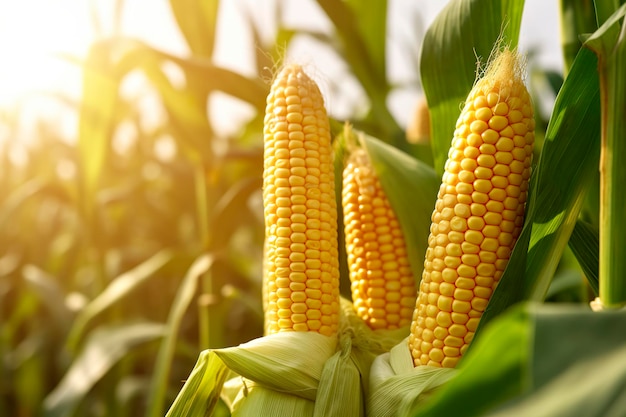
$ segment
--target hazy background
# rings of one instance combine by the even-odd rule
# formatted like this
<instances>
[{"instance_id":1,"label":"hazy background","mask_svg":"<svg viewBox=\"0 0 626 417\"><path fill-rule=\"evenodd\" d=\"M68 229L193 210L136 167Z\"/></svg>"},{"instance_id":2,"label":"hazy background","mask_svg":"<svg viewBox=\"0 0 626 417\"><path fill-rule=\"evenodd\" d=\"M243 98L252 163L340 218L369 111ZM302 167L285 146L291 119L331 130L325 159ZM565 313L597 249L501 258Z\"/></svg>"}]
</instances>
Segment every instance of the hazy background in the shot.
<instances>
[{"instance_id":1,"label":"hazy background","mask_svg":"<svg viewBox=\"0 0 626 417\"><path fill-rule=\"evenodd\" d=\"M59 105L57 101L41 95L42 92L59 92L78 100L81 92L81 73L76 61L84 58L91 43L99 38L122 35L140 39L157 48L183 57L189 54L188 48L172 16L167 0L130 0L122 1L100 0L31 0L11 1L3 0L0 4L0 54L3 58L0 67L0 109L20 112L24 124L19 137L10 140L33 140L28 121L35 116L54 121L65 137L76 137L77 118L74 111ZM392 83L398 86L390 97L389 107L401 126L405 127L412 109L420 93L419 80L415 79L415 67L419 53L417 46L427 26L446 2L438 0L390 0L388 35L390 44L388 50L389 60L388 75ZM255 75L252 63L255 46L251 44L251 33L245 19L250 18L261 25L270 40L276 23L273 13L275 0L230 0L220 3L217 45L214 54L215 63L247 75ZM546 69L562 70L558 21L558 1L527 0L520 38L520 50L536 53L535 63ZM363 94L347 71L328 48L308 39L297 39L290 47L289 54L293 59L315 67L316 76L323 86L324 79L345 79L343 95L326 97L330 112L340 119L351 113L350 109L358 107ZM218 103L211 117L217 131L226 134L236 133L242 119L250 116L250 109L225 95L216 92L214 99ZM284 20L288 26L307 27L329 31L331 27L315 3L306 0L285 2ZM145 93L146 84L139 75L126 81L124 93L129 95ZM0 140L8 138L0 132Z\"/></svg>"}]
</instances>

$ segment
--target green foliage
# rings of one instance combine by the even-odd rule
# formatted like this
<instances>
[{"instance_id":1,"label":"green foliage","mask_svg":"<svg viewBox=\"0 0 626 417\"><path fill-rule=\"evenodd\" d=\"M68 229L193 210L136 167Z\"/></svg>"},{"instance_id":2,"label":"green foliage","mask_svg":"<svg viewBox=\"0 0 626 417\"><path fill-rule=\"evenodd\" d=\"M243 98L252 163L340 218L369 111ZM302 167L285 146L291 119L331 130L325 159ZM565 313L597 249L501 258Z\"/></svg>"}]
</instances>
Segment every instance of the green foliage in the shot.
<instances>
[{"instance_id":1,"label":"green foliage","mask_svg":"<svg viewBox=\"0 0 626 417\"><path fill-rule=\"evenodd\" d=\"M166 391L172 362L176 346L176 342L183 320L185 311L187 310L192 302L197 291L198 283L201 276L209 271L213 263L213 259L208 255L204 255L197 259L191 266L180 286L177 293L168 316L167 325L168 333L161 344L157 358L148 401L149 406L148 413L149 416L163 416L163 411Z\"/></svg>"},{"instance_id":2,"label":"green foliage","mask_svg":"<svg viewBox=\"0 0 626 417\"><path fill-rule=\"evenodd\" d=\"M530 304L519 305L501 317L493 321L459 368L459 373L426 404L411 414L416 417L453 415L474 416L568 416L575 415L594 416L621 415L626 405L623 394L626 371L622 358L626 350L626 334L620 330L625 324L626 312L593 313L580 306Z\"/></svg>"},{"instance_id":3,"label":"green foliage","mask_svg":"<svg viewBox=\"0 0 626 417\"><path fill-rule=\"evenodd\" d=\"M43 417L56 417L72 415L80 402L94 385L101 380L104 375L137 344L143 343L163 336L165 332L165 326L157 323L130 323L110 328L102 327L91 334L82 351L75 359L65 375L58 385L46 398L43 405Z\"/></svg>"},{"instance_id":4,"label":"green foliage","mask_svg":"<svg viewBox=\"0 0 626 417\"><path fill-rule=\"evenodd\" d=\"M260 121L254 118L240 138L217 138L226 144L219 156L213 154L216 137L208 118L208 96L218 90L250 104L260 115L267 89L260 77L251 78L215 65L205 53L185 58L168 54L133 39L120 37L96 42L83 63L83 97L80 104L68 103L79 117L78 137L61 139L52 127L42 127L28 152L28 164L18 165L9 160L9 149L2 149L0 212L0 311L1 331L0 415L38 415L46 410L53 415L163 415L194 362L199 351L202 313L210 311L211 343L222 346L240 343L260 334L260 258L262 243L262 218L256 213L262 160L259 147ZM150 83L148 92L157 98L152 111L163 109L164 117L148 125L139 99L122 95L123 84L138 73ZM146 321L168 328L160 344L133 342L143 334L138 325L126 344L123 331L104 331ZM77 375L91 365L84 355L103 342L100 331L109 336L116 349L103 345L103 365L81 384ZM208 251L220 254L213 267L212 287L202 286L209 278L198 275L196 264L183 280L194 259L205 259ZM197 14L196 28L181 28L198 48L206 47L203 34L192 34L199 28L205 32L204 18ZM184 23L195 5L173 4ZM169 65L179 69L184 82L173 80L165 68ZM10 129L13 121L8 118L2 122Z\"/></svg>"},{"instance_id":5,"label":"green foliage","mask_svg":"<svg viewBox=\"0 0 626 417\"><path fill-rule=\"evenodd\" d=\"M598 230L588 223L583 220L577 220L571 235L569 242L569 246L574 253L584 272L595 295L599 295L599 241Z\"/></svg>"}]
</instances>

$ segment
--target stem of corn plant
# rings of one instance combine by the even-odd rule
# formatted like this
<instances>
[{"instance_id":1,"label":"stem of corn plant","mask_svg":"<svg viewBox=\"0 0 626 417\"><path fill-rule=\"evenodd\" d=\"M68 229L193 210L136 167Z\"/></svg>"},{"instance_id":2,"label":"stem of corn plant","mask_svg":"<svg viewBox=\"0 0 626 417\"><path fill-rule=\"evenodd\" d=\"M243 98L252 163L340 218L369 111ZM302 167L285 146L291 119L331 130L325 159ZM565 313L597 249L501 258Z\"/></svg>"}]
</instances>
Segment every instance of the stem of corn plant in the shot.
<instances>
[{"instance_id":1,"label":"stem of corn plant","mask_svg":"<svg viewBox=\"0 0 626 417\"><path fill-rule=\"evenodd\" d=\"M207 193L206 168L204 164L201 160L196 162L195 167L195 178L194 182L195 188L197 221L199 229L200 239L203 251L209 251L211 237L209 229L210 210ZM198 307L199 311L199 342L201 350L209 347L210 339L210 317L208 304L199 301ZM211 273L210 271L201 275L201 292L204 296L213 294L213 285Z\"/></svg>"},{"instance_id":2,"label":"stem of corn plant","mask_svg":"<svg viewBox=\"0 0 626 417\"><path fill-rule=\"evenodd\" d=\"M602 111L602 137L600 167L601 183L600 200L600 257L599 261L600 299L605 307L618 307L626 305L626 258L623 252L626 245L626 219L623 214L626 204L626 191L623 186L626 182L626 166L621 159L626 153L626 126L623 121L626 110L626 81L623 76L623 72L626 67L626 25L622 25L615 47L607 55L604 64L600 63L600 69L603 73L601 77Z\"/></svg>"}]
</instances>

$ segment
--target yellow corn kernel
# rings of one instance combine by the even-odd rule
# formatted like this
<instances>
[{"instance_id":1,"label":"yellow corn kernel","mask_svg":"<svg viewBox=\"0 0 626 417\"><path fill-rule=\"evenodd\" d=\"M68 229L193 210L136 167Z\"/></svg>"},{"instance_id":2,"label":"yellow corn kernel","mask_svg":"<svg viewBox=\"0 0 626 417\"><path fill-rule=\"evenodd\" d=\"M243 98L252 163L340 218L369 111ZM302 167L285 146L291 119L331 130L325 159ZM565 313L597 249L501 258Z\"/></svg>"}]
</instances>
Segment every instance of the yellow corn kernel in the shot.
<instances>
[{"instance_id":1,"label":"yellow corn kernel","mask_svg":"<svg viewBox=\"0 0 626 417\"><path fill-rule=\"evenodd\" d=\"M415 366L426 365L441 367L454 367L473 338L478 322L505 267L516 239L521 231L530 171L535 124L529 95L521 77L522 68L517 54L506 49L490 63L484 77L478 81L468 96L467 103L457 122L453 143L455 149L466 149L462 153L451 150L445 166L444 185L440 189L434 211L428 250L412 323L409 344ZM453 201L452 210L460 215L448 224L442 213L448 206L445 201ZM452 178L448 173L450 167L460 167ZM480 142L475 135L480 135L483 143L478 149L472 146ZM438 265L445 262L446 268L439 274ZM438 321L427 323L429 317L437 317ZM445 251L446 256L434 256Z\"/></svg>"},{"instance_id":2,"label":"yellow corn kernel","mask_svg":"<svg viewBox=\"0 0 626 417\"><path fill-rule=\"evenodd\" d=\"M267 334L285 331L313 331L329 336L337 333L339 317L339 278L337 236L337 215L329 122L321 93L313 80L309 78L299 65L286 65L277 75L268 94L264 125L264 158L263 191L266 238L264 266L265 330Z\"/></svg>"},{"instance_id":3,"label":"yellow corn kernel","mask_svg":"<svg viewBox=\"0 0 626 417\"><path fill-rule=\"evenodd\" d=\"M362 149L356 149L351 153L343 172L342 204L344 209L345 238L352 292L353 305L358 316L373 329L393 329L410 324L415 303L416 285L409 264L405 242L399 222L382 187L366 152Z\"/></svg>"}]
</instances>

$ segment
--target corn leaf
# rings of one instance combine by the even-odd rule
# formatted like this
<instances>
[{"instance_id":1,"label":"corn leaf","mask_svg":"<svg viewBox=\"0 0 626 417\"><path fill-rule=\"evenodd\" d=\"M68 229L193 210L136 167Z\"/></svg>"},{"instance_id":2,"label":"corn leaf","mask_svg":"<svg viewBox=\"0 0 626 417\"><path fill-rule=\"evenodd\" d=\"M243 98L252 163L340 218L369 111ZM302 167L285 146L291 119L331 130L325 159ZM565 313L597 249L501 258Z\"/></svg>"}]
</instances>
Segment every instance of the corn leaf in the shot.
<instances>
[{"instance_id":1,"label":"corn leaf","mask_svg":"<svg viewBox=\"0 0 626 417\"><path fill-rule=\"evenodd\" d=\"M581 306L538 304L529 303L519 305L492 322L458 368L458 373L427 402L416 407L411 415L418 417L450 415L477 416L583 416L596 417L621 415L626 405L626 364L623 360L626 350L626 333L620 330L626 325L626 311L595 313Z\"/></svg>"},{"instance_id":2,"label":"corn leaf","mask_svg":"<svg viewBox=\"0 0 626 417\"><path fill-rule=\"evenodd\" d=\"M150 51L162 60L170 60L180 66L184 71L189 83L190 88L197 88L201 91L221 91L250 104L257 110L262 111L265 109L265 101L269 88L260 78L250 78L238 73L215 65L210 61L205 59L193 58L184 59L155 50Z\"/></svg>"},{"instance_id":3,"label":"corn leaf","mask_svg":"<svg viewBox=\"0 0 626 417\"><path fill-rule=\"evenodd\" d=\"M595 0L593 1L595 8L595 14L598 27L602 26L607 20L609 20L614 13L624 1L622 0Z\"/></svg>"},{"instance_id":4,"label":"corn leaf","mask_svg":"<svg viewBox=\"0 0 626 417\"><path fill-rule=\"evenodd\" d=\"M165 417L204 417L212 414L213 410L219 399L222 388L228 374L228 370L221 360L211 351L207 350L200 353L199 357L197 362L181 390L168 411Z\"/></svg>"},{"instance_id":5,"label":"corn leaf","mask_svg":"<svg viewBox=\"0 0 626 417\"><path fill-rule=\"evenodd\" d=\"M581 220L577 220L568 243L570 248L575 256L587 279L595 295L599 295L599 239L598 230L588 223Z\"/></svg>"},{"instance_id":6,"label":"corn leaf","mask_svg":"<svg viewBox=\"0 0 626 417\"><path fill-rule=\"evenodd\" d=\"M407 245L407 249L412 270L417 283L421 278L424 257L426 252L432 213L440 183L440 179L431 167L401 151L370 136L363 134L359 136L371 159L382 186L400 222Z\"/></svg>"},{"instance_id":7,"label":"corn leaf","mask_svg":"<svg viewBox=\"0 0 626 417\"><path fill-rule=\"evenodd\" d=\"M421 57L421 78L431 114L431 137L435 168L438 174L442 174L456 123L460 113L460 106L465 100L475 81L477 68L476 57L480 57L484 64L498 39L501 35L505 43L513 48L517 45L524 1L510 0L453 0L448 3L428 29L425 35Z\"/></svg>"},{"instance_id":8,"label":"corn leaf","mask_svg":"<svg viewBox=\"0 0 626 417\"><path fill-rule=\"evenodd\" d=\"M47 417L54 417L71 416L81 401L95 384L102 379L107 372L121 359L125 356L137 345L159 338L165 334L165 327L159 323L143 323L127 324L115 327L101 327L91 333L78 357L73 361L71 366L54 390L49 393L44 402L42 416Z\"/></svg>"},{"instance_id":9,"label":"corn leaf","mask_svg":"<svg viewBox=\"0 0 626 417\"><path fill-rule=\"evenodd\" d=\"M559 302L563 300L563 302L568 302L564 298L571 296L577 296L576 300L582 297L582 293L586 291L585 278L579 269L572 267L561 265L554 275L545 297L548 302L552 300ZM586 297L582 299L588 301Z\"/></svg>"},{"instance_id":10,"label":"corn leaf","mask_svg":"<svg viewBox=\"0 0 626 417\"><path fill-rule=\"evenodd\" d=\"M158 354L149 394L149 408L146 415L155 417L163 415L164 402L168 384L171 364L173 357L180 327L185 313L194 299L197 291L199 278L211 268L214 258L208 254L204 254L196 259L196 261L192 264L178 290L169 313L167 323L167 334L163 339Z\"/></svg>"},{"instance_id":11,"label":"corn leaf","mask_svg":"<svg viewBox=\"0 0 626 417\"><path fill-rule=\"evenodd\" d=\"M524 226L504 273L479 324L477 336L489 321L512 305L523 300L543 300L562 254L572 232L585 198L585 194L598 164L600 124L598 79L596 70L597 62L592 52L582 48L557 98L547 131L541 156L532 176Z\"/></svg>"},{"instance_id":12,"label":"corn leaf","mask_svg":"<svg viewBox=\"0 0 626 417\"><path fill-rule=\"evenodd\" d=\"M202 57L211 58L212 56L215 43L219 0L170 0L170 5L177 23L187 42L193 54Z\"/></svg>"},{"instance_id":13,"label":"corn leaf","mask_svg":"<svg viewBox=\"0 0 626 417\"><path fill-rule=\"evenodd\" d=\"M139 41L127 39L116 39L98 42L94 45L92 54L85 65L85 98L81 109L80 148L85 174L84 195L88 198L94 195L106 153L106 148L115 120L115 109L119 84L125 75L136 69L141 70L160 93L164 105L169 114L172 129L179 137L184 150L192 153L194 159L199 152L205 161L212 161L210 142L212 132L207 115L207 96L212 91L220 91L250 103L258 109L264 108L267 88L261 80L253 80L235 72L214 66L209 59L195 58L185 59L159 51ZM162 70L163 65L168 62L177 65L185 73L185 89L177 88ZM102 57L114 57L105 62Z\"/></svg>"},{"instance_id":14,"label":"corn leaf","mask_svg":"<svg viewBox=\"0 0 626 417\"><path fill-rule=\"evenodd\" d=\"M214 244L228 244L223 241L222 237L227 236L232 236L237 228L241 226L242 219L232 215L233 211L246 207L246 203L251 194L257 191L261 188L262 182L261 177L253 177L243 178L234 184L221 196L212 209L212 214L210 224L211 235L216 238Z\"/></svg>"},{"instance_id":15,"label":"corn leaf","mask_svg":"<svg viewBox=\"0 0 626 417\"><path fill-rule=\"evenodd\" d=\"M376 122L371 126L378 131L370 132L378 135L387 142L399 147L404 146L404 136L401 129L389 111L386 105L386 99L390 88L386 76L385 60L387 5L387 0L374 0L367 2L355 0L348 1L316 0L333 24L339 43L338 47L340 56L344 58L370 99L370 117Z\"/></svg>"},{"instance_id":16,"label":"corn leaf","mask_svg":"<svg viewBox=\"0 0 626 417\"><path fill-rule=\"evenodd\" d=\"M78 176L80 182L79 193L82 204L81 209L88 225L93 227L95 220L94 204L107 152L107 146L115 125L116 104L118 103L118 92L120 81L114 74L112 53L108 43L103 42L94 44L90 49L83 67L83 93L79 113L78 150L80 163L79 168L81 172Z\"/></svg>"},{"instance_id":17,"label":"corn leaf","mask_svg":"<svg viewBox=\"0 0 626 417\"><path fill-rule=\"evenodd\" d=\"M366 3L359 0L349 0L345 2L350 8L354 14L353 21L357 26L361 41L364 45L364 50L363 54L368 57L372 66L366 69L373 72L375 79L380 80L386 80L386 70L385 66L386 62L387 20L387 0L380 0L370 1ZM344 25L336 29L347 32L350 28L345 25L345 20L343 20ZM344 14L341 18L345 19L348 17ZM358 42L351 42L352 45Z\"/></svg>"},{"instance_id":18,"label":"corn leaf","mask_svg":"<svg viewBox=\"0 0 626 417\"><path fill-rule=\"evenodd\" d=\"M71 330L67 340L67 346L70 351L74 351L77 347L89 323L95 318L122 299L126 297L151 278L172 259L172 252L165 250L159 252L137 266L113 279L107 287L93 300L83 308L75 319Z\"/></svg>"}]
</instances>

